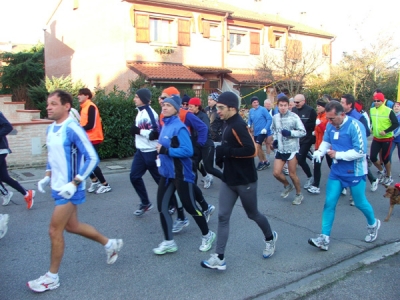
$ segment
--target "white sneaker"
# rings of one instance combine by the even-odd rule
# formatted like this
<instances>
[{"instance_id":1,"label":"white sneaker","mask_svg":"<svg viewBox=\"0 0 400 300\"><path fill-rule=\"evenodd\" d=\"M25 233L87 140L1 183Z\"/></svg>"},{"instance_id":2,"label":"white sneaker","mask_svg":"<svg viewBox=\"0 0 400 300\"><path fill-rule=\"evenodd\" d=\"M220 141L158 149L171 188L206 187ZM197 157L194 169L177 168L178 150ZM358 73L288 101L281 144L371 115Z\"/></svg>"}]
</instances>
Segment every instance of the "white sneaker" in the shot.
<instances>
[{"instance_id":1,"label":"white sneaker","mask_svg":"<svg viewBox=\"0 0 400 300\"><path fill-rule=\"evenodd\" d=\"M393 180L391 176L386 176L383 182L384 185L389 185L394 182L393 181Z\"/></svg>"},{"instance_id":2,"label":"white sneaker","mask_svg":"<svg viewBox=\"0 0 400 300\"><path fill-rule=\"evenodd\" d=\"M2 205L4 206L8 205L13 195L13 192L11 191L9 191L7 195L3 196L2 195L3 201Z\"/></svg>"},{"instance_id":3,"label":"white sneaker","mask_svg":"<svg viewBox=\"0 0 400 300\"><path fill-rule=\"evenodd\" d=\"M371 183L371 191L373 192L377 190L379 182L379 179L377 179Z\"/></svg>"},{"instance_id":4,"label":"white sneaker","mask_svg":"<svg viewBox=\"0 0 400 300\"><path fill-rule=\"evenodd\" d=\"M58 275L56 279L52 278L46 274L37 279L28 282L27 285L32 291L37 292L43 292L49 290L53 290L59 287L60 285L59 278Z\"/></svg>"},{"instance_id":5,"label":"white sneaker","mask_svg":"<svg viewBox=\"0 0 400 300\"><path fill-rule=\"evenodd\" d=\"M304 189L307 189L311 187L313 183L313 177L309 177L311 178L308 178L304 186L303 185Z\"/></svg>"},{"instance_id":6,"label":"white sneaker","mask_svg":"<svg viewBox=\"0 0 400 300\"><path fill-rule=\"evenodd\" d=\"M107 264L113 264L117 260L119 251L120 251L123 246L123 240L121 239L111 239L111 243L112 243L111 247L108 249L106 249L107 259Z\"/></svg>"},{"instance_id":7,"label":"white sneaker","mask_svg":"<svg viewBox=\"0 0 400 300\"><path fill-rule=\"evenodd\" d=\"M278 238L278 236L277 232L273 231L273 239L270 241L265 241L265 248L263 251L263 256L264 258L268 258L272 256L274 253L276 244L275 246L275 244Z\"/></svg>"},{"instance_id":8,"label":"white sneaker","mask_svg":"<svg viewBox=\"0 0 400 300\"><path fill-rule=\"evenodd\" d=\"M310 238L308 241L309 244L313 246L321 249L327 251L329 247L329 237L323 234L319 234L317 238Z\"/></svg>"},{"instance_id":9,"label":"white sneaker","mask_svg":"<svg viewBox=\"0 0 400 300\"><path fill-rule=\"evenodd\" d=\"M283 198L284 198L288 197L289 194L294 188L292 184L287 185L289 186L284 187L284 189L281 194L280 196Z\"/></svg>"},{"instance_id":10,"label":"white sneaker","mask_svg":"<svg viewBox=\"0 0 400 300\"><path fill-rule=\"evenodd\" d=\"M378 175L379 183L383 183L385 179L386 173L386 171L384 170L376 172L378 173Z\"/></svg>"},{"instance_id":11,"label":"white sneaker","mask_svg":"<svg viewBox=\"0 0 400 300\"><path fill-rule=\"evenodd\" d=\"M108 192L112 190L112 189L109 185L109 184L106 185L100 184L100 187L96 190L96 194L100 194Z\"/></svg>"},{"instance_id":12,"label":"white sneaker","mask_svg":"<svg viewBox=\"0 0 400 300\"><path fill-rule=\"evenodd\" d=\"M167 252L172 253L177 251L178 249L178 248L174 240L170 241L164 240L163 242L158 245L158 247L153 249L153 252L158 255L161 255L167 253Z\"/></svg>"},{"instance_id":13,"label":"white sneaker","mask_svg":"<svg viewBox=\"0 0 400 300\"><path fill-rule=\"evenodd\" d=\"M304 196L301 194L296 195L298 194L296 194L294 199L292 203L294 205L299 205L301 204L303 199L304 199Z\"/></svg>"},{"instance_id":14,"label":"white sneaker","mask_svg":"<svg viewBox=\"0 0 400 300\"><path fill-rule=\"evenodd\" d=\"M101 183L98 181L94 182L91 182L91 184L89 188L86 190L90 193L94 192L100 187Z\"/></svg>"},{"instance_id":15,"label":"white sneaker","mask_svg":"<svg viewBox=\"0 0 400 300\"><path fill-rule=\"evenodd\" d=\"M225 259L221 260L218 258L218 254L211 254L211 257L207 260L205 260L201 262L201 266L204 268L214 269L221 270L226 270L226 266Z\"/></svg>"},{"instance_id":16,"label":"white sneaker","mask_svg":"<svg viewBox=\"0 0 400 300\"><path fill-rule=\"evenodd\" d=\"M205 236L202 237L202 243L200 247L199 248L200 251L205 252L211 249L213 243L216 237L216 234L210 230L209 229L209 233Z\"/></svg>"},{"instance_id":17,"label":"white sneaker","mask_svg":"<svg viewBox=\"0 0 400 300\"><path fill-rule=\"evenodd\" d=\"M207 210L203 212L203 214L208 224L210 218L213 213L215 209L215 206L214 205L210 205L209 203L208 208Z\"/></svg>"},{"instance_id":18,"label":"white sneaker","mask_svg":"<svg viewBox=\"0 0 400 300\"><path fill-rule=\"evenodd\" d=\"M343 188L341 194L345 196L346 194L347 196L347 192L346 188Z\"/></svg>"},{"instance_id":19,"label":"white sneaker","mask_svg":"<svg viewBox=\"0 0 400 300\"><path fill-rule=\"evenodd\" d=\"M320 189L319 187L311 186L312 187L308 188L308 192L312 194L320 194Z\"/></svg>"},{"instance_id":20,"label":"white sneaker","mask_svg":"<svg viewBox=\"0 0 400 300\"><path fill-rule=\"evenodd\" d=\"M204 178L203 183L204 181L204 189L209 189L213 182L213 176L211 174L207 174Z\"/></svg>"},{"instance_id":21,"label":"white sneaker","mask_svg":"<svg viewBox=\"0 0 400 300\"><path fill-rule=\"evenodd\" d=\"M381 223L379 219L376 219L375 226L369 227L371 226L367 226L368 234L365 238L365 242L371 242L375 241L378 235L378 231L380 227Z\"/></svg>"},{"instance_id":22,"label":"white sneaker","mask_svg":"<svg viewBox=\"0 0 400 300\"><path fill-rule=\"evenodd\" d=\"M0 239L4 237L8 230L9 215L7 214L0 214Z\"/></svg>"}]
</instances>

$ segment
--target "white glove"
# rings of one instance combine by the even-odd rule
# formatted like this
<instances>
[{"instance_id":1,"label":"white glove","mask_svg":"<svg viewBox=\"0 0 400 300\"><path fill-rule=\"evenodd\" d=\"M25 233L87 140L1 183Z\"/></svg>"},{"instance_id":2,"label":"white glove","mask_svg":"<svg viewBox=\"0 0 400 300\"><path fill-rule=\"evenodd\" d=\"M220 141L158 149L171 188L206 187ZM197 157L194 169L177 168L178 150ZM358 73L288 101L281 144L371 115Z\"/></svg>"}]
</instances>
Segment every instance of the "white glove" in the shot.
<instances>
[{"instance_id":1,"label":"white glove","mask_svg":"<svg viewBox=\"0 0 400 300\"><path fill-rule=\"evenodd\" d=\"M315 136L315 131L314 132L313 130L312 135Z\"/></svg>"},{"instance_id":2,"label":"white glove","mask_svg":"<svg viewBox=\"0 0 400 300\"><path fill-rule=\"evenodd\" d=\"M62 186L58 194L60 196L66 199L70 199L75 193L77 191L77 187L71 182L68 183Z\"/></svg>"},{"instance_id":3,"label":"white glove","mask_svg":"<svg viewBox=\"0 0 400 300\"><path fill-rule=\"evenodd\" d=\"M265 128L261 130L261 134L266 134L267 132L267 130Z\"/></svg>"},{"instance_id":4,"label":"white glove","mask_svg":"<svg viewBox=\"0 0 400 300\"><path fill-rule=\"evenodd\" d=\"M318 125L322 122L321 121L320 119L316 119L316 125Z\"/></svg>"},{"instance_id":5,"label":"white glove","mask_svg":"<svg viewBox=\"0 0 400 300\"><path fill-rule=\"evenodd\" d=\"M48 184L49 186L50 181L50 177L48 176L46 176L38 182L38 188L39 192L44 193L45 193L44 187L45 188Z\"/></svg>"},{"instance_id":6,"label":"white glove","mask_svg":"<svg viewBox=\"0 0 400 300\"><path fill-rule=\"evenodd\" d=\"M318 163L322 163L321 162L322 153L318 150L316 150L316 152L315 150L313 154L312 157L313 155L313 160Z\"/></svg>"}]
</instances>

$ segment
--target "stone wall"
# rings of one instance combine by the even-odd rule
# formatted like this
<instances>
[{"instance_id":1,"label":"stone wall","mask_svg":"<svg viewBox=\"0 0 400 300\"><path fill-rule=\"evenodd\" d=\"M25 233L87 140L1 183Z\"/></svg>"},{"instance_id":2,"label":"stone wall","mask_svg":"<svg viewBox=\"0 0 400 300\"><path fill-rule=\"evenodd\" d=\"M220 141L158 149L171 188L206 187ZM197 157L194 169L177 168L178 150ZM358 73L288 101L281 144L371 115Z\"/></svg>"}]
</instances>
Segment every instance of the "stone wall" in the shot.
<instances>
[{"instance_id":1,"label":"stone wall","mask_svg":"<svg viewBox=\"0 0 400 300\"><path fill-rule=\"evenodd\" d=\"M11 95L0 95L0 110L12 125L14 129L7 137L12 153L7 156L7 163L10 168L44 166L47 160L47 153L45 145L46 139L46 128L53 122L49 120L40 119L40 110L25 110L25 102L11 102Z\"/></svg>"}]
</instances>

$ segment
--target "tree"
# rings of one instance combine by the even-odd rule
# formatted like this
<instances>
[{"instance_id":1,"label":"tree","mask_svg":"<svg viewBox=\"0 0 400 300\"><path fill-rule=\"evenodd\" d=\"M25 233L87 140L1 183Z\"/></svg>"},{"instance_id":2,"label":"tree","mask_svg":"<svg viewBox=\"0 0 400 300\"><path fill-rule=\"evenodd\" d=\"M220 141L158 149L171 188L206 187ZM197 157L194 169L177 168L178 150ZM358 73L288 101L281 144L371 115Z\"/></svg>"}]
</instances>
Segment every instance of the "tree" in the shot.
<instances>
[{"instance_id":1,"label":"tree","mask_svg":"<svg viewBox=\"0 0 400 300\"><path fill-rule=\"evenodd\" d=\"M45 72L44 71L44 45L38 44L29 50L17 53L5 52L0 54L0 61L2 61L5 66L0 66L0 94L12 94L13 101L26 101L26 108L34 108L27 94L27 90L29 86L39 85L41 80L43 80Z\"/></svg>"},{"instance_id":2,"label":"tree","mask_svg":"<svg viewBox=\"0 0 400 300\"><path fill-rule=\"evenodd\" d=\"M275 86L281 91L286 89L293 95L300 93L306 84L308 79L312 74L320 76L324 73L330 72L323 67L328 67L327 57L323 57L321 52L314 49L304 51L300 40L288 40L287 46L281 51L269 48L265 49L263 54L259 60L256 68L262 72L263 72L265 77L272 82L276 82Z\"/></svg>"}]
</instances>

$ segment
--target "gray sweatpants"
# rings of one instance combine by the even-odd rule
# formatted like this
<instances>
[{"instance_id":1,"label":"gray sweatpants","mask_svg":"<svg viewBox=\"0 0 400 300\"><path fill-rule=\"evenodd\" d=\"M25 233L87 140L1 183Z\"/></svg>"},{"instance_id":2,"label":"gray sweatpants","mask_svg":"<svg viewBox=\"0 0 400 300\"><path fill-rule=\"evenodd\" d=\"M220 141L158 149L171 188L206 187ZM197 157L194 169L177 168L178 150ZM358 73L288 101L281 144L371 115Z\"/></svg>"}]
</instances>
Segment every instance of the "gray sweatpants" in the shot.
<instances>
[{"instance_id":1,"label":"gray sweatpants","mask_svg":"<svg viewBox=\"0 0 400 300\"><path fill-rule=\"evenodd\" d=\"M270 225L266 217L258 211L257 204L257 182L252 183L245 185L233 186L229 186L225 183L221 181L219 197L218 229L216 251L217 254L224 254L229 234L229 223L233 208L239 196L243 206L243 207L249 219L254 220L263 232L265 238L272 238L272 233Z\"/></svg>"}]
</instances>

